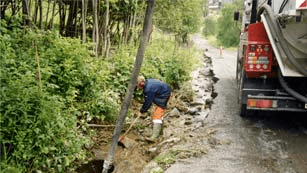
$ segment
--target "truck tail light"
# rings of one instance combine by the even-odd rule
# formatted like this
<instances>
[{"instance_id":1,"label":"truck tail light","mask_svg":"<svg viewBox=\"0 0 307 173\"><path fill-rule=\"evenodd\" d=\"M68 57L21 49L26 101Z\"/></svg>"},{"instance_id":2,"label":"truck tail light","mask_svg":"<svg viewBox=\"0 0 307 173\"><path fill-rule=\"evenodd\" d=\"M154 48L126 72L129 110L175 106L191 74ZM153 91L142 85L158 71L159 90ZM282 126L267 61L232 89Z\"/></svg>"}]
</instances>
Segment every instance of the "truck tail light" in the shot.
<instances>
[{"instance_id":1,"label":"truck tail light","mask_svg":"<svg viewBox=\"0 0 307 173\"><path fill-rule=\"evenodd\" d=\"M246 73L247 77L252 78L257 78L261 76L265 73L271 73L272 71L272 66L274 65L273 54L273 50L269 39L267 35L266 31L262 22L258 22L249 25L248 34L248 38L246 44L245 55L243 59L244 68Z\"/></svg>"},{"instance_id":2,"label":"truck tail light","mask_svg":"<svg viewBox=\"0 0 307 173\"><path fill-rule=\"evenodd\" d=\"M248 107L261 108L269 108L276 107L273 105L275 105L273 100L259 99L248 99L247 101L247 105Z\"/></svg>"}]
</instances>

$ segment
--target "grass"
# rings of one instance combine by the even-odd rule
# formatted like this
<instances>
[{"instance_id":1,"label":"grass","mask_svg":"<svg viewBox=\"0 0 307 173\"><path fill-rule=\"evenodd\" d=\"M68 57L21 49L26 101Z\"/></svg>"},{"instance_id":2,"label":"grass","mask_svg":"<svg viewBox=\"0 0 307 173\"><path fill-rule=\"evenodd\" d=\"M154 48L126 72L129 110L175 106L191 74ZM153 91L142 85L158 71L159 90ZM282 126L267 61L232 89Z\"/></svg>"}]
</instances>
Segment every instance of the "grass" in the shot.
<instances>
[{"instance_id":1,"label":"grass","mask_svg":"<svg viewBox=\"0 0 307 173\"><path fill-rule=\"evenodd\" d=\"M175 152L171 151L168 151L170 152L160 154L159 156L155 157L154 161L155 160L158 164L168 165L174 163L176 158Z\"/></svg>"}]
</instances>

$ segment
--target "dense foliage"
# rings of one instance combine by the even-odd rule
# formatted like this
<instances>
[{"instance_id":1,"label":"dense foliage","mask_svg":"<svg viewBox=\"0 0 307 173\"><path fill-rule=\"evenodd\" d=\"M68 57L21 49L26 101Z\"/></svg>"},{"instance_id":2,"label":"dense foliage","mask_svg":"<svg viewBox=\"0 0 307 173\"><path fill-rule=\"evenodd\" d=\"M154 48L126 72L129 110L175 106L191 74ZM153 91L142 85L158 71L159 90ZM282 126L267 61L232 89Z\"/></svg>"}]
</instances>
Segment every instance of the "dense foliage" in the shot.
<instances>
[{"instance_id":1,"label":"dense foliage","mask_svg":"<svg viewBox=\"0 0 307 173\"><path fill-rule=\"evenodd\" d=\"M21 30L18 21L12 21L15 26L9 30L6 29L5 21L2 20L0 29L1 49L0 55L1 59L1 103L0 107L1 125L1 168L3 172L31 172L32 170L51 171L60 172L68 168L73 160L85 158L85 153L82 149L82 146L89 141L87 137L83 136L77 128L77 117L75 114L74 103L87 97L86 95L79 95L89 87L88 83L90 79L89 70L83 57L87 56L86 49L80 45L77 41L70 39L62 39L54 33L48 32L33 32L25 30Z\"/></svg>"},{"instance_id":2,"label":"dense foliage","mask_svg":"<svg viewBox=\"0 0 307 173\"><path fill-rule=\"evenodd\" d=\"M209 15L211 16L207 16L204 20L203 28L203 32L202 30L204 36L208 37L209 36L215 35L216 34L217 26L217 16L213 15Z\"/></svg>"},{"instance_id":3,"label":"dense foliage","mask_svg":"<svg viewBox=\"0 0 307 173\"><path fill-rule=\"evenodd\" d=\"M203 10L204 0L188 0L190 1L184 0L157 0L156 4L154 20L156 26L164 31L170 32L175 34L176 36L180 38L183 43L186 43L188 40L188 34L194 33L198 31L200 27L201 22L201 18L203 13L202 8Z\"/></svg>"},{"instance_id":4,"label":"dense foliage","mask_svg":"<svg viewBox=\"0 0 307 173\"><path fill-rule=\"evenodd\" d=\"M35 170L45 172L65 172L73 167L72 162L84 159L86 155L83 145L90 142L88 132L84 130L84 122L111 121L115 120L119 110L122 97L125 93L131 74L136 53L137 47L132 45L121 46L113 52L111 57L107 59L93 57L88 53L93 47L82 45L78 39L67 38L60 36L57 32L43 31L35 31L21 27L19 18L12 17L9 22L1 19L0 29L1 85L0 119L1 127L1 172L30 172ZM174 88L178 88L182 82L190 79L190 72L198 61L199 56L193 48L187 49L178 49L172 37L166 36L154 39L149 43L141 72L147 78L154 77L167 82ZM10 28L6 27L10 22Z\"/></svg>"},{"instance_id":5,"label":"dense foliage","mask_svg":"<svg viewBox=\"0 0 307 173\"><path fill-rule=\"evenodd\" d=\"M233 47L238 46L240 37L241 22L240 21L236 22L233 18L234 12L239 11L242 15L243 5L244 0L235 0L232 4L227 3L223 4L223 6L221 10L216 14L211 15L206 17L204 21L203 35L207 37L210 36L215 36L217 41L216 45L227 47Z\"/></svg>"}]
</instances>

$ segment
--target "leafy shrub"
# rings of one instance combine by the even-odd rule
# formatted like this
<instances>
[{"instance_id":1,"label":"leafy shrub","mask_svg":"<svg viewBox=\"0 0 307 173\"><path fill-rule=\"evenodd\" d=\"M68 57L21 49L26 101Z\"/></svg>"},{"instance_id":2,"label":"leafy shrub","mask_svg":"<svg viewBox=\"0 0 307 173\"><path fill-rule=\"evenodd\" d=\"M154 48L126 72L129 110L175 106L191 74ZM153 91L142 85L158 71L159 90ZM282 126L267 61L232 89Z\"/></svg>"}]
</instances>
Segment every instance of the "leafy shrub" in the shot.
<instances>
[{"instance_id":1,"label":"leafy shrub","mask_svg":"<svg viewBox=\"0 0 307 173\"><path fill-rule=\"evenodd\" d=\"M204 20L204 22L202 34L207 37L207 36L214 35L216 34L217 24L217 22L215 17L211 15L212 16L207 16Z\"/></svg>"},{"instance_id":2,"label":"leafy shrub","mask_svg":"<svg viewBox=\"0 0 307 173\"><path fill-rule=\"evenodd\" d=\"M200 65L199 60L200 55L198 53L195 48L187 49L181 48L177 48L175 41L171 40L167 35L164 39L157 39L152 42L148 47L141 72L143 74L148 78L157 78L169 84L174 89L178 89L181 84L185 81L191 79L190 73L196 66Z\"/></svg>"},{"instance_id":3,"label":"leafy shrub","mask_svg":"<svg viewBox=\"0 0 307 173\"><path fill-rule=\"evenodd\" d=\"M6 22L2 20L0 28L0 57L1 67L0 72L1 87L0 117L1 129L0 133L1 141L1 169L5 172L30 172L35 170L45 172L65 172L73 166L72 161L81 160L85 158L85 152L81 147L86 143L90 142L89 138L84 136L77 127L77 119L84 117L83 112L88 112L90 116L101 121L106 120L114 121L119 110L121 101L129 82L136 54L137 48L131 44L119 49L107 60L90 56L86 46L80 44L80 41L69 38L63 38L54 32L33 31L26 29L20 29L19 20L11 21L11 30L6 29ZM141 73L147 78L157 78L170 84L173 88L177 88L184 81L190 79L190 73L198 62L199 54L193 49L177 49L173 40L167 38L154 40L147 48ZM141 93L134 95L140 98Z\"/></svg>"},{"instance_id":4,"label":"leafy shrub","mask_svg":"<svg viewBox=\"0 0 307 173\"><path fill-rule=\"evenodd\" d=\"M84 96L77 95L87 87L88 67L83 59L85 55L81 50L87 50L81 48L75 41L62 39L54 33L44 33L20 30L16 22L16 27L12 28L13 32L6 29L3 21L1 21L0 37L1 41L0 45L1 71L0 75L1 81L0 124L1 122L1 169L5 172L30 172L34 170L63 172L69 168L74 160L84 158L86 152L81 148L84 144L89 142L89 139L80 134L76 124L77 120L73 113L75 109L73 106L78 100L82 100Z\"/></svg>"}]
</instances>

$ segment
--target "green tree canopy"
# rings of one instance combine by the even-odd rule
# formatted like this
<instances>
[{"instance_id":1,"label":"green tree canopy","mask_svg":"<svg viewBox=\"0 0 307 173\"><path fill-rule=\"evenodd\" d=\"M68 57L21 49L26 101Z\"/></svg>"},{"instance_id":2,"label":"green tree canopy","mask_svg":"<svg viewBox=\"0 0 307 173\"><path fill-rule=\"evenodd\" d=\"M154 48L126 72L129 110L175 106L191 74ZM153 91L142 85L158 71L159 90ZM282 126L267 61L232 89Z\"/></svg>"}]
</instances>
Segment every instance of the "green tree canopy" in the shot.
<instances>
[{"instance_id":1,"label":"green tree canopy","mask_svg":"<svg viewBox=\"0 0 307 173\"><path fill-rule=\"evenodd\" d=\"M182 0L157 0L156 5L156 9L155 13L154 20L156 26L164 31L171 32L182 39L183 43L187 41L187 36L188 34L197 32L199 28L201 23L202 11L203 0L188 0L190 1Z\"/></svg>"},{"instance_id":2,"label":"green tree canopy","mask_svg":"<svg viewBox=\"0 0 307 173\"><path fill-rule=\"evenodd\" d=\"M239 11L242 10L243 6L243 0L236 0L234 3L230 4L224 4L222 9L221 10L221 16L218 18L217 23L217 29L218 27L217 35L217 39L220 44L227 47L236 46L239 44L239 38L241 24L236 24L234 20L233 19L233 15L235 11Z\"/></svg>"}]
</instances>

